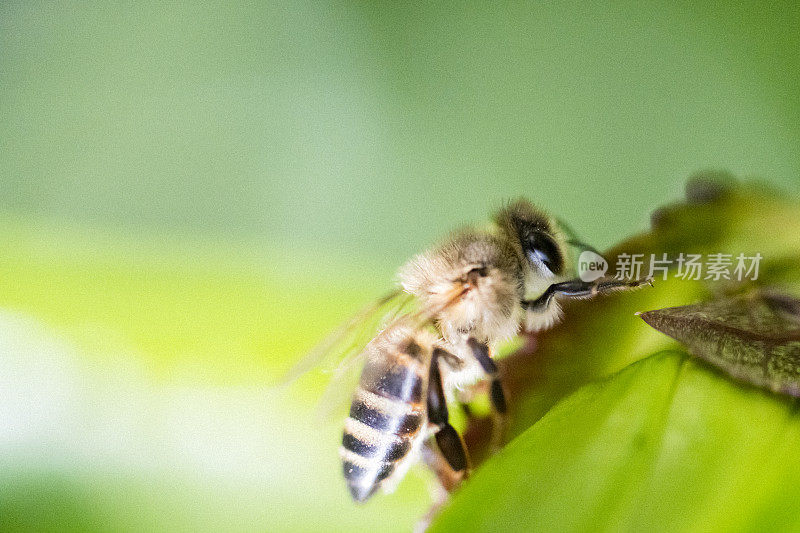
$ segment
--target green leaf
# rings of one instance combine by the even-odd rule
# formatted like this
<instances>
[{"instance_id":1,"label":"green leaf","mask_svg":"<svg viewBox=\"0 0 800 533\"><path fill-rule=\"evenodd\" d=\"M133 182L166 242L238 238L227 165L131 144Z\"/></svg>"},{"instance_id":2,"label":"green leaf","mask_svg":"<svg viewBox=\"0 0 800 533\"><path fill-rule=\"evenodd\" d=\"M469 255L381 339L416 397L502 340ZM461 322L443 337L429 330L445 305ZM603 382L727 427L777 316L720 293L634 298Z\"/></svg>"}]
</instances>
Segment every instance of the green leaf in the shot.
<instances>
[{"instance_id":1,"label":"green leaf","mask_svg":"<svg viewBox=\"0 0 800 533\"><path fill-rule=\"evenodd\" d=\"M752 527L774 530L791 530L800 526L800 508L793 499L800 487L800 420L796 414L796 404L753 389L744 389L715 371L680 352L668 350L634 364L609 379L586 386L562 402L497 455L488 461L453 499L435 523L431 531L640 531L657 529L719 531Z\"/></svg>"}]
</instances>

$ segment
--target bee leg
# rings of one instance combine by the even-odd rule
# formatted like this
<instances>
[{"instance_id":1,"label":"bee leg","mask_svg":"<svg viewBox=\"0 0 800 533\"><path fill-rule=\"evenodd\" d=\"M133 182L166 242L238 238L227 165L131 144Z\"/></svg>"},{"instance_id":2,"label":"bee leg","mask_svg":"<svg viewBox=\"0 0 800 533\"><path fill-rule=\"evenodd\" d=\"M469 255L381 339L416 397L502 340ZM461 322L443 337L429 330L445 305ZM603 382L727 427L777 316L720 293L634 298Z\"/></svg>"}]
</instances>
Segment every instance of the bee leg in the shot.
<instances>
[{"instance_id":1,"label":"bee leg","mask_svg":"<svg viewBox=\"0 0 800 533\"><path fill-rule=\"evenodd\" d=\"M455 490L464 478L466 471L460 472L454 471L432 439L424 443L422 451L422 458L424 462L434 474L438 482L431 490L435 500L439 500L444 499L445 495Z\"/></svg>"},{"instance_id":2,"label":"bee leg","mask_svg":"<svg viewBox=\"0 0 800 533\"><path fill-rule=\"evenodd\" d=\"M499 375L499 371L497 366L489 354L489 347L484 343L478 341L474 338L468 338L467 343L472 352L484 371L491 378L489 396L490 402L493 408L494 416L494 422L490 445L492 450L496 451L501 448L507 420L507 404L505 395Z\"/></svg>"},{"instance_id":3,"label":"bee leg","mask_svg":"<svg viewBox=\"0 0 800 533\"><path fill-rule=\"evenodd\" d=\"M422 516L413 529L414 533L424 533L441 509L448 502L450 493L456 489L464 479L466 471L460 473L453 470L441 452L431 439L425 442L422 449L422 458L425 463L436 476L436 480L431 480L429 487L431 499L431 505L426 514Z\"/></svg>"},{"instance_id":4,"label":"bee leg","mask_svg":"<svg viewBox=\"0 0 800 533\"><path fill-rule=\"evenodd\" d=\"M601 293L632 289L645 285L652 285L652 279L624 280L602 278L594 281L588 282L577 279L567 281L550 285L541 296L533 300L522 300L523 307L529 311L538 312L546 311L555 295L570 298L589 298Z\"/></svg>"},{"instance_id":5,"label":"bee leg","mask_svg":"<svg viewBox=\"0 0 800 533\"><path fill-rule=\"evenodd\" d=\"M449 493L455 490L466 477L468 472L468 464L467 454L463 442L453 428L449 425L447 408L437 359L443 350L435 349L431 365L428 399L428 409L430 422L439 426L440 430L435 434L436 444L430 439L424 443L422 451L422 459L435 475L438 482L431 485L432 506L416 525L414 532L425 532L433 519L448 499ZM452 435L441 440L440 435Z\"/></svg>"},{"instance_id":6,"label":"bee leg","mask_svg":"<svg viewBox=\"0 0 800 533\"><path fill-rule=\"evenodd\" d=\"M465 475L469 467L469 463L465 446L463 441L457 432L449 422L449 415L439 367L439 357L444 355L442 349L438 348L434 350L430 368L427 402L428 421L439 428L434 436L439 449L449 465L456 472Z\"/></svg>"}]
</instances>

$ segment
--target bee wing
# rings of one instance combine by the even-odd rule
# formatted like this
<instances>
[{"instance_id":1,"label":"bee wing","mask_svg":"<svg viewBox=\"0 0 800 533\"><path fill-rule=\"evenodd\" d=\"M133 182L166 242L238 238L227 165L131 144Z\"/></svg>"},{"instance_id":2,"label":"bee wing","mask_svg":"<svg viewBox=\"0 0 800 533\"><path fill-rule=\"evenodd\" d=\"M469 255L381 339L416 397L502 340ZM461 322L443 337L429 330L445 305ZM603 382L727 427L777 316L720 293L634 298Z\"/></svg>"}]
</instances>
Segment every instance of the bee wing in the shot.
<instances>
[{"instance_id":1,"label":"bee wing","mask_svg":"<svg viewBox=\"0 0 800 533\"><path fill-rule=\"evenodd\" d=\"M336 411L351 401L353 393L361 376L360 368L366 357L372 354L377 355L383 352L382 344L386 343L390 346L399 346L396 342L408 339L416 339L416 335L422 330L428 330L428 335L439 337L438 333L434 334L430 332L435 327L436 316L461 298L466 291L463 287L452 291L442 306L434 308L423 308L412 298L410 302L396 309L383 323L383 327L379 333L373 330L373 337L369 344L360 343L355 346L355 357L344 359L333 373L333 378L322 397L317 410L318 417L323 420L330 420ZM367 379L381 379L382 376L376 376Z\"/></svg>"},{"instance_id":2,"label":"bee wing","mask_svg":"<svg viewBox=\"0 0 800 533\"><path fill-rule=\"evenodd\" d=\"M360 376L362 365L369 351L364 348L386 327L395 327L402 324L411 331L432 327L437 314L461 297L465 290L455 291L444 306L437 309L423 309L413 296L399 289L390 293L364 308L332 332L290 369L282 381L286 385L313 371L326 374L327 385L318 405L317 414L320 419L332 419L331 415L350 402Z\"/></svg>"},{"instance_id":3,"label":"bee wing","mask_svg":"<svg viewBox=\"0 0 800 533\"><path fill-rule=\"evenodd\" d=\"M329 373L347 363L352 363L352 359L356 358L363 347L381 328L384 324L402 314L405 308L410 307L413 301L413 296L397 289L363 308L349 319L326 336L294 365L283 378L283 383L289 383L312 370L319 369L325 372Z\"/></svg>"},{"instance_id":4,"label":"bee wing","mask_svg":"<svg viewBox=\"0 0 800 533\"><path fill-rule=\"evenodd\" d=\"M432 348L439 336L432 333L433 317L422 311L413 311L396 316L383 327L366 346L361 347L357 357L345 360L334 370L333 375L318 405L317 416L320 420L342 420L338 412L349 405L358 386L371 390L377 381L382 381L386 376L379 371L396 365L397 351L410 355L412 359L416 357L416 350L420 350L419 335L425 329L427 337L421 344ZM374 371L364 374L361 367L368 358L372 364L381 360L382 364L370 367ZM425 358L416 363L424 364Z\"/></svg>"},{"instance_id":5,"label":"bee wing","mask_svg":"<svg viewBox=\"0 0 800 533\"><path fill-rule=\"evenodd\" d=\"M318 418L329 419L337 411L348 405L355 390L367 352L365 348L372 339L389 324L393 323L403 316L408 316L416 307L416 302L413 296L399 289L391 292L362 309L326 336L291 368L282 380L284 384L289 384L308 374L321 374L325 387L316 409Z\"/></svg>"}]
</instances>

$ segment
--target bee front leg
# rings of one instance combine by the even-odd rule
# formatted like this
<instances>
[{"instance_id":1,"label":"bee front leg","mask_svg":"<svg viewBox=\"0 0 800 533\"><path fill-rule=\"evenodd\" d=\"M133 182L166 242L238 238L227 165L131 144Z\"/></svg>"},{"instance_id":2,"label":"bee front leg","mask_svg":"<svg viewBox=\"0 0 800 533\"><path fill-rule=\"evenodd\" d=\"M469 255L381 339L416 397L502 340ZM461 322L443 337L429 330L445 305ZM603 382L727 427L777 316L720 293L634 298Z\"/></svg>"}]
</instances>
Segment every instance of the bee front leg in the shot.
<instances>
[{"instance_id":1,"label":"bee front leg","mask_svg":"<svg viewBox=\"0 0 800 533\"><path fill-rule=\"evenodd\" d=\"M533 300L522 300L522 306L527 310L533 312L543 312L548 309L553 298L559 296L576 299L589 298L602 293L633 289L645 285L652 285L652 278L634 280L602 279L587 282L577 279L567 281L550 285L541 296Z\"/></svg>"},{"instance_id":2,"label":"bee front leg","mask_svg":"<svg viewBox=\"0 0 800 533\"><path fill-rule=\"evenodd\" d=\"M439 358L448 355L438 347L434 351L430 367L427 401L427 409L428 419L431 424L439 428L434 435L439 449L449 465L455 472L466 476L469 467L469 463L465 445L458 433L449 422L449 415L439 365Z\"/></svg>"},{"instance_id":3,"label":"bee front leg","mask_svg":"<svg viewBox=\"0 0 800 533\"><path fill-rule=\"evenodd\" d=\"M468 346L486 374L491 378L489 396L490 402L493 408L495 422L493 428L490 445L492 450L496 451L500 449L503 441L507 417L507 404L505 395L499 375L499 371L497 366L489 354L489 346L471 337L467 341Z\"/></svg>"}]
</instances>

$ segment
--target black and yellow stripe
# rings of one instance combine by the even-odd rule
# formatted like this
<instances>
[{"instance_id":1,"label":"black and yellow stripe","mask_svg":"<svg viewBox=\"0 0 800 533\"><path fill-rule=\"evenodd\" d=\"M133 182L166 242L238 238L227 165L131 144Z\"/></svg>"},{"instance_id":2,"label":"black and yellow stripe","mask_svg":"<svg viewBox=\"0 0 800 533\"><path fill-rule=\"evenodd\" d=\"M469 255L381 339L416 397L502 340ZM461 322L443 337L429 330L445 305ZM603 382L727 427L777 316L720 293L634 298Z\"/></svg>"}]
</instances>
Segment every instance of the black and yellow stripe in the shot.
<instances>
[{"instance_id":1,"label":"black and yellow stripe","mask_svg":"<svg viewBox=\"0 0 800 533\"><path fill-rule=\"evenodd\" d=\"M406 345L403 350L390 354L378 361L368 361L363 371L359 387L354 397L345 427L340 453L343 463L343 471L352 495L356 501L364 501L374 493L383 481L393 473L398 462L407 456L425 421L425 395L428 369L418 345L412 342Z\"/></svg>"}]
</instances>

